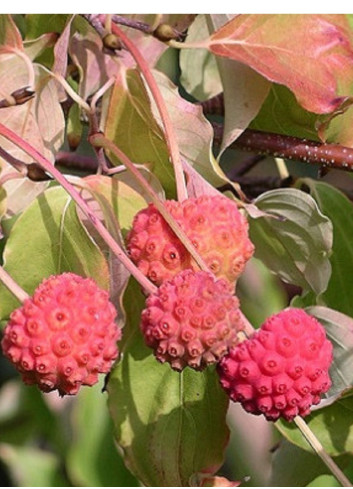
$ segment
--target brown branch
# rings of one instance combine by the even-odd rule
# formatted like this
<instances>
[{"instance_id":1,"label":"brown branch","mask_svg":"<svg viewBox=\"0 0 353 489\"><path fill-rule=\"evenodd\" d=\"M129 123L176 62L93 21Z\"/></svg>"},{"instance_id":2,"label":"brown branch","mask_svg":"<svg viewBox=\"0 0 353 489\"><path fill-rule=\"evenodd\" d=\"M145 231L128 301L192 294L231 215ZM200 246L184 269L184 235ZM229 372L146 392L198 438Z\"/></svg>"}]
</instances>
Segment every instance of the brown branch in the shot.
<instances>
[{"instance_id":1,"label":"brown branch","mask_svg":"<svg viewBox=\"0 0 353 489\"><path fill-rule=\"evenodd\" d=\"M143 32L148 34L152 34L151 27L148 23L147 23L130 19L117 15L114 14L112 17L112 20L114 23L129 27Z\"/></svg>"},{"instance_id":2,"label":"brown branch","mask_svg":"<svg viewBox=\"0 0 353 489\"><path fill-rule=\"evenodd\" d=\"M106 33L106 31L100 19L100 14L81 14L82 17L86 19L89 24L96 30L98 34L103 38Z\"/></svg>"},{"instance_id":3,"label":"brown branch","mask_svg":"<svg viewBox=\"0 0 353 489\"><path fill-rule=\"evenodd\" d=\"M227 171L227 175L230 180L235 181L239 181L239 177L243 176L256 166L259 162L266 158L266 156L265 155L255 154L256 155L252 155L248 158L247 158L243 161L236 167L232 168Z\"/></svg>"},{"instance_id":4,"label":"brown branch","mask_svg":"<svg viewBox=\"0 0 353 489\"><path fill-rule=\"evenodd\" d=\"M305 162L311 164L317 164L324 168L333 168L348 171L353 171L353 148L346 147L338 144L324 143L277 134L248 129L241 134L239 138L230 145L231 148L238 148L244 150L277 157ZM222 125L213 123L215 137L214 138L215 144L219 145L222 139L223 129Z\"/></svg>"},{"instance_id":5,"label":"brown branch","mask_svg":"<svg viewBox=\"0 0 353 489\"><path fill-rule=\"evenodd\" d=\"M138 21L124 17L114 14L112 17L112 21L117 24L132 28L138 30L147 34L152 34L151 26L147 23L140 21ZM105 28L102 22L102 14L81 14L102 37L107 33Z\"/></svg>"},{"instance_id":6,"label":"brown branch","mask_svg":"<svg viewBox=\"0 0 353 489\"><path fill-rule=\"evenodd\" d=\"M90 172L96 172L98 168L98 163L97 158L91 156L81 155L74 152L64 151L59 151L56 156L56 165L59 165L69 169L85 171Z\"/></svg>"},{"instance_id":7,"label":"brown branch","mask_svg":"<svg viewBox=\"0 0 353 489\"><path fill-rule=\"evenodd\" d=\"M224 98L223 93L220 93L211 98L200 103L199 105L201 105L204 113L206 114L213 115L224 115Z\"/></svg>"}]
</instances>

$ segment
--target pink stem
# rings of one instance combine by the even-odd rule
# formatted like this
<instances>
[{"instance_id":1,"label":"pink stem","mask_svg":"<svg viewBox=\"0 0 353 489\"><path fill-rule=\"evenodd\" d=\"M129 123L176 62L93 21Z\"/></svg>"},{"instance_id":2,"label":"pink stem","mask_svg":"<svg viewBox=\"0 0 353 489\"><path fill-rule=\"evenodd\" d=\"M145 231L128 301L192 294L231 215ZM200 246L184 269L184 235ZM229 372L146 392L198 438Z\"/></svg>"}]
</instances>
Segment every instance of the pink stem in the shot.
<instances>
[{"instance_id":1,"label":"pink stem","mask_svg":"<svg viewBox=\"0 0 353 489\"><path fill-rule=\"evenodd\" d=\"M0 267L0 280L17 299L22 303L27 299L29 298L29 296L14 280L5 270L1 265Z\"/></svg>"},{"instance_id":2,"label":"pink stem","mask_svg":"<svg viewBox=\"0 0 353 489\"><path fill-rule=\"evenodd\" d=\"M124 44L131 54L144 77L154 99L164 126L167 145L173 165L175 174L178 198L179 202L188 198L188 197L183 170L180 154L174 132L173 126L167 110L166 105L161 93L148 65L140 52L120 28L114 23L112 25L112 32L116 35L120 37Z\"/></svg>"},{"instance_id":3,"label":"pink stem","mask_svg":"<svg viewBox=\"0 0 353 489\"><path fill-rule=\"evenodd\" d=\"M32 146L7 127L0 123L0 134L20 148L29 155L48 173L63 187L81 209L103 239L117 257L147 292L150 294L154 293L157 289L142 273L132 262L120 247L95 214L90 208L78 192L57 169L53 166L51 162L42 155Z\"/></svg>"},{"instance_id":4,"label":"pink stem","mask_svg":"<svg viewBox=\"0 0 353 489\"><path fill-rule=\"evenodd\" d=\"M200 269L210 272L204 261L188 237L166 208L152 187L141 174L133 163L115 144L100 133L90 136L89 139L90 143L94 146L100 146L111 151L125 166L132 174L135 179L149 195L152 201L165 220L182 243L200 268ZM115 170L109 170L108 173L112 174Z\"/></svg>"}]
</instances>

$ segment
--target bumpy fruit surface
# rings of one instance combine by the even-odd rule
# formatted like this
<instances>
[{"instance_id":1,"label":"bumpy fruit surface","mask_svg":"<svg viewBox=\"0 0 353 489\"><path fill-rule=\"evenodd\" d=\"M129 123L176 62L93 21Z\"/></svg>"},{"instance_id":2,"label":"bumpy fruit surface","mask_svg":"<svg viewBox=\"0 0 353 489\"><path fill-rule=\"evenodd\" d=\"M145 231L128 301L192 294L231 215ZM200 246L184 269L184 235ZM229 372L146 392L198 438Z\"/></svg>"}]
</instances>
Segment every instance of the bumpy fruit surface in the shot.
<instances>
[{"instance_id":1,"label":"bumpy fruit surface","mask_svg":"<svg viewBox=\"0 0 353 489\"><path fill-rule=\"evenodd\" d=\"M98 373L108 373L118 354L116 343L121 338L121 331L115 323L116 311L108 296L107 292L100 289L92 279L81 277L72 273L66 273L45 279L35 291L32 297L26 300L23 305L12 313L5 329L1 344L3 352L17 368L26 384L37 384L42 391L47 392L57 389L60 395L76 394L82 385L94 385L98 380Z\"/></svg>"},{"instance_id":2,"label":"bumpy fruit surface","mask_svg":"<svg viewBox=\"0 0 353 489\"><path fill-rule=\"evenodd\" d=\"M243 270L247 261L251 258L255 249L248 236L248 222L238 209L237 204L224 196L204 196L197 198L191 198L181 202L171 201L166 201L165 206L189 238L202 257L212 273L218 278L224 278L234 283ZM139 212L135 217L132 228L127 237L127 245L131 258L143 273L153 282L158 285L185 269L198 269L187 250L181 243L154 205L150 204L147 208Z\"/></svg>"},{"instance_id":3,"label":"bumpy fruit surface","mask_svg":"<svg viewBox=\"0 0 353 489\"><path fill-rule=\"evenodd\" d=\"M282 417L290 422L296 415L305 416L309 414L311 406L319 403L321 395L329 390L331 383L328 371L332 361L332 344L326 337L325 329L316 319L300 309L289 308L267 319L258 331L253 334L251 338L243 342L231 350L221 361L217 367L221 384L233 401L240 402L246 411L258 415L262 414L269 420L275 420Z\"/></svg>"},{"instance_id":4,"label":"bumpy fruit surface","mask_svg":"<svg viewBox=\"0 0 353 489\"><path fill-rule=\"evenodd\" d=\"M174 370L182 370L185 366L189 366L197 370L201 370L208 364L214 363L227 353L228 349L238 342L237 334L243 327L239 311L239 300L230 293L230 283L222 279L216 280L212 274L203 271L195 272L191 270L186 270L181 272L172 279L163 283L159 288L156 293L149 296L141 317L141 328L147 345L154 349L155 356L162 363L169 362Z\"/></svg>"}]
</instances>

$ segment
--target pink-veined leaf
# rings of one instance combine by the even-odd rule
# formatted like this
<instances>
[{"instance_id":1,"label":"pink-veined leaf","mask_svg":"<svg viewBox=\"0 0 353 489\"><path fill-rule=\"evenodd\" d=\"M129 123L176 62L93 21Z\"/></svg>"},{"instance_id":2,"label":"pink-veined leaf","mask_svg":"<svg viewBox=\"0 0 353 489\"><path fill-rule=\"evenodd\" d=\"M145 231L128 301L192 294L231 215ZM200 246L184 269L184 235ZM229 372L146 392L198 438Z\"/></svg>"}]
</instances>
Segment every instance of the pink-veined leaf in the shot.
<instances>
[{"instance_id":1,"label":"pink-veined leaf","mask_svg":"<svg viewBox=\"0 0 353 489\"><path fill-rule=\"evenodd\" d=\"M74 16L71 16L67 21L66 25L58 40L55 45L54 50L54 63L52 71L56 74L64 76L66 75L67 66L68 62L68 51L70 39L71 27ZM66 93L63 87L57 83L60 100L61 101L65 100L67 97Z\"/></svg>"},{"instance_id":2,"label":"pink-veined leaf","mask_svg":"<svg viewBox=\"0 0 353 489\"><path fill-rule=\"evenodd\" d=\"M63 140L65 123L63 113L58 98L55 82L39 64L33 64L35 97L24 104L2 108L0 112L0 122L14 130L24 139L28 141L42 154L53 161L56 153L62 144ZM12 53L0 54L0 84L2 93L10 94L15 90L27 86L30 76L28 68L28 63L24 61L25 53L22 57ZM26 178L7 181L4 186L8 197L7 217L19 212L31 202L47 186L49 182L34 182ZM32 159L16 146L0 137L0 146L14 157L19 159L25 163L31 163ZM2 176L14 171L12 167L1 158Z\"/></svg>"},{"instance_id":3,"label":"pink-veined leaf","mask_svg":"<svg viewBox=\"0 0 353 489\"><path fill-rule=\"evenodd\" d=\"M114 58L110 55L105 53L103 49L103 43L101 38L97 33L89 29L86 33L76 32L72 35L69 44L69 54L79 70L80 76L79 87L78 91L80 96L85 100L103 86L106 81L112 76L116 76L119 70L119 66Z\"/></svg>"},{"instance_id":4,"label":"pink-veined leaf","mask_svg":"<svg viewBox=\"0 0 353 489\"><path fill-rule=\"evenodd\" d=\"M346 80L353 78L353 48L350 39L348 21L344 15L299 15L275 14L257 15L251 14L237 16L211 35L207 43L208 49L215 54L245 63L271 81L285 85L292 90L301 105L307 110L317 113L328 113L334 111L346 100L349 93L341 92Z\"/></svg>"}]
</instances>

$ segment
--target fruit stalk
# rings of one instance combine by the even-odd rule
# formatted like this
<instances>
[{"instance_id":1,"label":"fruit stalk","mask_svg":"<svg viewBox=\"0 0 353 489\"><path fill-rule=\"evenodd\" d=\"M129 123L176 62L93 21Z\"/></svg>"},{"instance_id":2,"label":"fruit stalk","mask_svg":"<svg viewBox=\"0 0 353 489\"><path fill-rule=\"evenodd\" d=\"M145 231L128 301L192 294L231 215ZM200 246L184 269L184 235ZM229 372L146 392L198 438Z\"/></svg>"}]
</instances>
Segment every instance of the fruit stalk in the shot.
<instances>
[{"instance_id":1,"label":"fruit stalk","mask_svg":"<svg viewBox=\"0 0 353 489\"><path fill-rule=\"evenodd\" d=\"M86 216L106 243L117 257L127 269L148 293L154 293L156 288L140 271L132 262L117 243L109 232L95 214L89 207L79 193L55 167L41 154L32 146L7 127L0 123L0 134L13 143L34 159L37 163L57 181L66 191L70 195Z\"/></svg>"},{"instance_id":2,"label":"fruit stalk","mask_svg":"<svg viewBox=\"0 0 353 489\"><path fill-rule=\"evenodd\" d=\"M177 188L178 200L184 200L188 197L181 159L179 150L174 131L165 103L157 84L146 62L140 52L120 28L114 23L112 25L112 32L120 38L136 62L150 90L160 115L165 131L165 136L171 160L173 164L175 175Z\"/></svg>"},{"instance_id":3,"label":"fruit stalk","mask_svg":"<svg viewBox=\"0 0 353 489\"><path fill-rule=\"evenodd\" d=\"M352 487L352 484L341 470L329 455L324 449L322 445L311 430L304 420L299 415L294 418L295 423L300 430L302 434L316 453L330 470L343 487Z\"/></svg>"},{"instance_id":4,"label":"fruit stalk","mask_svg":"<svg viewBox=\"0 0 353 489\"><path fill-rule=\"evenodd\" d=\"M5 270L1 265L0 267L0 280L17 299L22 303L27 299L29 298L29 296L15 281Z\"/></svg>"},{"instance_id":5,"label":"fruit stalk","mask_svg":"<svg viewBox=\"0 0 353 489\"><path fill-rule=\"evenodd\" d=\"M154 190L131 161L115 144L100 133L96 133L89 137L90 143L95 147L100 146L111 151L124 165L132 174L135 179L143 188L150 197L155 206L176 235L180 240L198 265L202 271L209 271L207 266L202 258L188 237L168 211Z\"/></svg>"}]
</instances>

